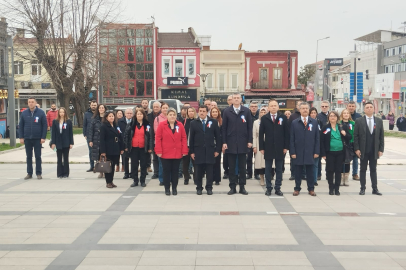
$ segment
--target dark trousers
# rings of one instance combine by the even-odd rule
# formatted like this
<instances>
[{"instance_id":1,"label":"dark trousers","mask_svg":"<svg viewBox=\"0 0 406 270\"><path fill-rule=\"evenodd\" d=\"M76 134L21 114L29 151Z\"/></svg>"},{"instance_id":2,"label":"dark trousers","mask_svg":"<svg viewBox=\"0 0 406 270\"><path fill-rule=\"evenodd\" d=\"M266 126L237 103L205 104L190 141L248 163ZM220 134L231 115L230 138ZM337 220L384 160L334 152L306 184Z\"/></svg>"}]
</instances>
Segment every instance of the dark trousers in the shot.
<instances>
[{"instance_id":1,"label":"dark trousers","mask_svg":"<svg viewBox=\"0 0 406 270\"><path fill-rule=\"evenodd\" d=\"M389 130L393 130L394 129L394 125L389 125Z\"/></svg>"},{"instance_id":2,"label":"dark trousers","mask_svg":"<svg viewBox=\"0 0 406 270\"><path fill-rule=\"evenodd\" d=\"M41 139L25 139L24 141L27 159L26 158L27 168L27 174L32 175L33 175L33 167L32 163L33 151L34 148L36 167L36 175L42 175L42 171L41 146Z\"/></svg>"},{"instance_id":3,"label":"dark trousers","mask_svg":"<svg viewBox=\"0 0 406 270\"><path fill-rule=\"evenodd\" d=\"M307 183L308 191L310 191L314 190L314 181L313 176L314 178L313 171L314 165L313 164L309 165L295 165L295 183L296 185L294 189L299 191L301 190L302 174L302 173L305 167L307 179Z\"/></svg>"},{"instance_id":4,"label":"dark trousers","mask_svg":"<svg viewBox=\"0 0 406 270\"><path fill-rule=\"evenodd\" d=\"M197 164L195 165L196 175L196 186L197 184L196 190L203 190L203 185L202 180L203 182L203 176L206 171L206 184L205 189L208 190L212 190L213 180L213 164Z\"/></svg>"},{"instance_id":5,"label":"dark trousers","mask_svg":"<svg viewBox=\"0 0 406 270\"><path fill-rule=\"evenodd\" d=\"M252 172L253 162L252 163L253 155L253 148L249 148L246 158L247 168L247 174L248 176L252 176L253 170Z\"/></svg>"},{"instance_id":6,"label":"dark trousers","mask_svg":"<svg viewBox=\"0 0 406 270\"><path fill-rule=\"evenodd\" d=\"M319 159L318 170L318 175L317 173L318 177L320 177L322 176L321 170L322 172L322 167L321 158Z\"/></svg>"},{"instance_id":7,"label":"dark trousers","mask_svg":"<svg viewBox=\"0 0 406 270\"><path fill-rule=\"evenodd\" d=\"M190 157L190 155L185 155L187 156L183 156L182 161L182 166L184 178L186 180L190 180L191 178L189 171L189 166L191 161L194 167L194 159L193 161ZM193 174L193 179L197 179L195 177L195 171Z\"/></svg>"},{"instance_id":8,"label":"dark trousers","mask_svg":"<svg viewBox=\"0 0 406 270\"><path fill-rule=\"evenodd\" d=\"M329 151L326 155L326 177L329 185L329 189L332 190L339 190L340 185L341 181L341 176L344 157L343 155L344 155L343 151Z\"/></svg>"},{"instance_id":9,"label":"dark trousers","mask_svg":"<svg viewBox=\"0 0 406 270\"><path fill-rule=\"evenodd\" d=\"M283 159L275 159L275 169L276 175L275 186L275 190L280 190L282 183L282 177L283 163ZM265 173L266 183L266 187L268 190L272 190L273 188L271 180L272 178L272 169L273 159L266 159L265 162Z\"/></svg>"},{"instance_id":10,"label":"dark trousers","mask_svg":"<svg viewBox=\"0 0 406 270\"><path fill-rule=\"evenodd\" d=\"M57 149L57 177L68 177L69 175L69 153L70 149L68 146L67 148Z\"/></svg>"},{"instance_id":11,"label":"dark trousers","mask_svg":"<svg viewBox=\"0 0 406 270\"><path fill-rule=\"evenodd\" d=\"M130 158L123 154L122 156L121 154L122 160L122 162L124 167L125 175L130 175L129 168L129 160ZM137 170L138 172L138 169Z\"/></svg>"},{"instance_id":12,"label":"dark trousers","mask_svg":"<svg viewBox=\"0 0 406 270\"><path fill-rule=\"evenodd\" d=\"M110 160L111 162L112 169L111 173L105 173L105 179L107 184L112 183L114 178L115 166L119 164L120 155L106 155L107 160Z\"/></svg>"},{"instance_id":13,"label":"dark trousers","mask_svg":"<svg viewBox=\"0 0 406 270\"><path fill-rule=\"evenodd\" d=\"M140 180L141 183L145 183L146 176L147 172L147 157L150 153L145 153L145 148L133 147L131 151L131 169L133 181L136 183ZM139 164L141 168L141 174L139 179L138 177L138 168Z\"/></svg>"},{"instance_id":14,"label":"dark trousers","mask_svg":"<svg viewBox=\"0 0 406 270\"><path fill-rule=\"evenodd\" d=\"M215 163L213 169L213 181L216 182L221 182L221 153L222 155L221 151L218 156L215 159Z\"/></svg>"},{"instance_id":15,"label":"dark trousers","mask_svg":"<svg viewBox=\"0 0 406 270\"><path fill-rule=\"evenodd\" d=\"M153 152L153 161L152 159L153 167L153 173L154 175L158 175L159 173L159 162L158 157L154 151Z\"/></svg>"},{"instance_id":16,"label":"dark trousers","mask_svg":"<svg viewBox=\"0 0 406 270\"><path fill-rule=\"evenodd\" d=\"M229 154L225 153L223 155L223 166L224 174L227 174L228 176L229 172L229 168L228 155Z\"/></svg>"},{"instance_id":17,"label":"dark trousers","mask_svg":"<svg viewBox=\"0 0 406 270\"><path fill-rule=\"evenodd\" d=\"M161 161L163 169L163 182L166 190L170 188L170 183L172 183L172 190L176 189L178 184L179 170L180 160L182 159L167 159L161 158Z\"/></svg>"},{"instance_id":18,"label":"dark trousers","mask_svg":"<svg viewBox=\"0 0 406 270\"><path fill-rule=\"evenodd\" d=\"M246 184L246 155L245 153L241 154L232 154L228 153L227 156L228 156L229 168L229 184L230 188L234 188L239 184L243 188ZM236 168L237 166L239 174L239 179L237 179ZM237 157L238 159L238 165L237 162Z\"/></svg>"},{"instance_id":19,"label":"dark trousers","mask_svg":"<svg viewBox=\"0 0 406 270\"><path fill-rule=\"evenodd\" d=\"M367 168L369 163L370 176L372 185L372 189L377 189L377 173L376 169L377 165L377 161L375 158L374 153L369 153L365 155L363 159L361 159L360 178L361 189L365 189L366 183L366 174Z\"/></svg>"},{"instance_id":20,"label":"dark trousers","mask_svg":"<svg viewBox=\"0 0 406 270\"><path fill-rule=\"evenodd\" d=\"M94 161L92 157L92 147L89 146L89 144L86 145L88 145L89 155L90 168L93 169L94 167Z\"/></svg>"}]
</instances>

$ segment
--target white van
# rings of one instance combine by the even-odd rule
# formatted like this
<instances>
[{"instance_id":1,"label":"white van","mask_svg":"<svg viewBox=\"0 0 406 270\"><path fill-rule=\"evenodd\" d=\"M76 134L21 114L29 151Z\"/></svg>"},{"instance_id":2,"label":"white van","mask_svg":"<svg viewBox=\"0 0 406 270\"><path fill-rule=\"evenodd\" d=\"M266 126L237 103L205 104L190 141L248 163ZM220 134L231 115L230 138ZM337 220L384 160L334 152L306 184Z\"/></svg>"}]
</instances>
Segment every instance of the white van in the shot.
<instances>
[{"instance_id":1,"label":"white van","mask_svg":"<svg viewBox=\"0 0 406 270\"><path fill-rule=\"evenodd\" d=\"M160 102L162 101L168 104L169 106L169 108L173 108L178 112L176 113L180 113L181 110L183 106L183 102L182 104L181 101L176 99L161 99L157 100L150 100L149 103L148 107L152 110L154 101L158 101Z\"/></svg>"}]
</instances>

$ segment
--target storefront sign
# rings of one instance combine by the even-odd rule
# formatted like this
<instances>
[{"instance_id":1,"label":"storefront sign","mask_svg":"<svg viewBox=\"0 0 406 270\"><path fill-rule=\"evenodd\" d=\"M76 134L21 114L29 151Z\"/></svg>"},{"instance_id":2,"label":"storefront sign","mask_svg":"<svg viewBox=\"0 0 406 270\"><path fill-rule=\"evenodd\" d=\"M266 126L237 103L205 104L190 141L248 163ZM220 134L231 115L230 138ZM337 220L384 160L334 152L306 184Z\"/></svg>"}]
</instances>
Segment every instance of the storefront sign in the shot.
<instances>
[{"instance_id":1,"label":"storefront sign","mask_svg":"<svg viewBox=\"0 0 406 270\"><path fill-rule=\"evenodd\" d=\"M342 66L343 64L343 58L326 58L325 60L327 61L327 65L330 66Z\"/></svg>"},{"instance_id":2,"label":"storefront sign","mask_svg":"<svg viewBox=\"0 0 406 270\"><path fill-rule=\"evenodd\" d=\"M197 101L197 89L162 89L161 92L161 99L176 99L184 101Z\"/></svg>"},{"instance_id":3,"label":"storefront sign","mask_svg":"<svg viewBox=\"0 0 406 270\"><path fill-rule=\"evenodd\" d=\"M219 105L228 105L227 101L228 95L205 95L205 98L212 100L210 101L214 101Z\"/></svg>"},{"instance_id":4,"label":"storefront sign","mask_svg":"<svg viewBox=\"0 0 406 270\"><path fill-rule=\"evenodd\" d=\"M279 107L280 108L287 108L287 100L286 99L284 100L277 100Z\"/></svg>"},{"instance_id":5,"label":"storefront sign","mask_svg":"<svg viewBox=\"0 0 406 270\"><path fill-rule=\"evenodd\" d=\"M175 86L184 85L188 85L188 77L167 77L167 85L169 86L173 85Z\"/></svg>"}]
</instances>

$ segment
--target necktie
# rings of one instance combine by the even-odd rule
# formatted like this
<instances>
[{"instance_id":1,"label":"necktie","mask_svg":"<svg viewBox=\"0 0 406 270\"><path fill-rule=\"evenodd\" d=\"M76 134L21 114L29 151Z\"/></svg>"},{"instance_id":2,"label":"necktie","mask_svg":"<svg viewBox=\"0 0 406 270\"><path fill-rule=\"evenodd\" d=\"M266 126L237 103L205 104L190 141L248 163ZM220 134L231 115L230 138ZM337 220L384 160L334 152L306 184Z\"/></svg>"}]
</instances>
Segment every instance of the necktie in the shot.
<instances>
[{"instance_id":1,"label":"necktie","mask_svg":"<svg viewBox=\"0 0 406 270\"><path fill-rule=\"evenodd\" d=\"M369 118L369 123L368 123L370 132L372 135L373 131L372 122L372 118Z\"/></svg>"},{"instance_id":2,"label":"necktie","mask_svg":"<svg viewBox=\"0 0 406 270\"><path fill-rule=\"evenodd\" d=\"M275 115L272 115L273 123L275 123Z\"/></svg>"},{"instance_id":3,"label":"necktie","mask_svg":"<svg viewBox=\"0 0 406 270\"><path fill-rule=\"evenodd\" d=\"M303 118L303 122L305 127L307 126L307 123L306 118Z\"/></svg>"},{"instance_id":4,"label":"necktie","mask_svg":"<svg viewBox=\"0 0 406 270\"><path fill-rule=\"evenodd\" d=\"M203 128L204 133L205 131L205 120L202 120Z\"/></svg>"},{"instance_id":5,"label":"necktie","mask_svg":"<svg viewBox=\"0 0 406 270\"><path fill-rule=\"evenodd\" d=\"M239 113L240 109L235 109L237 116Z\"/></svg>"}]
</instances>

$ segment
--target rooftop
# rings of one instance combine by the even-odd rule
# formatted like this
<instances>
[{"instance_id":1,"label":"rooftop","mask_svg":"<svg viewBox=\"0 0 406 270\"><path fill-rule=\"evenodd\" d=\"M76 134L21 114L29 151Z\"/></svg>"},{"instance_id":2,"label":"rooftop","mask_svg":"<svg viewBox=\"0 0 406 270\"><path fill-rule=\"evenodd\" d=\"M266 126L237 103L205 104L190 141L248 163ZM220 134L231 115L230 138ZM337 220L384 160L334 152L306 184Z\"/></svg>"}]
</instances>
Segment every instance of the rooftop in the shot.
<instances>
[{"instance_id":1,"label":"rooftop","mask_svg":"<svg viewBox=\"0 0 406 270\"><path fill-rule=\"evenodd\" d=\"M375 43L379 43L386 42L398 39L406 36L406 33L388 30L378 30L363 36L354 39L355 41L359 41Z\"/></svg>"},{"instance_id":2,"label":"rooftop","mask_svg":"<svg viewBox=\"0 0 406 270\"><path fill-rule=\"evenodd\" d=\"M158 47L175 48L200 48L197 38L194 37L192 33L192 32L187 31L189 32L167 33L158 33Z\"/></svg>"}]
</instances>

